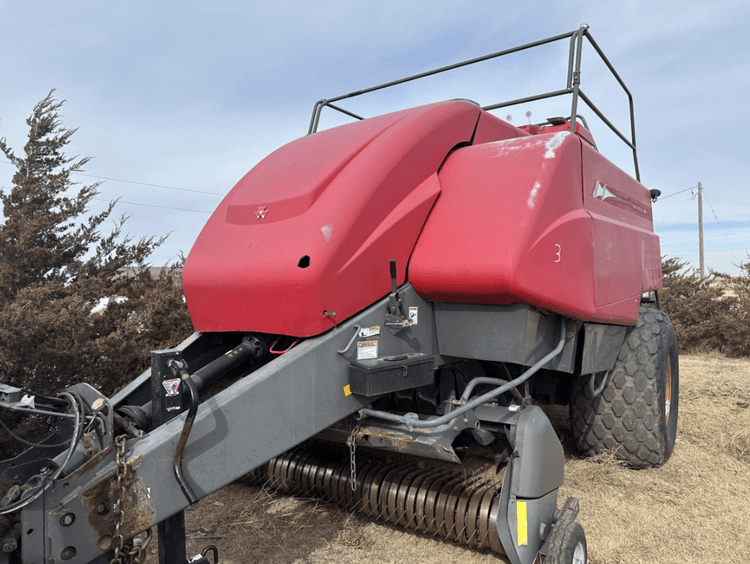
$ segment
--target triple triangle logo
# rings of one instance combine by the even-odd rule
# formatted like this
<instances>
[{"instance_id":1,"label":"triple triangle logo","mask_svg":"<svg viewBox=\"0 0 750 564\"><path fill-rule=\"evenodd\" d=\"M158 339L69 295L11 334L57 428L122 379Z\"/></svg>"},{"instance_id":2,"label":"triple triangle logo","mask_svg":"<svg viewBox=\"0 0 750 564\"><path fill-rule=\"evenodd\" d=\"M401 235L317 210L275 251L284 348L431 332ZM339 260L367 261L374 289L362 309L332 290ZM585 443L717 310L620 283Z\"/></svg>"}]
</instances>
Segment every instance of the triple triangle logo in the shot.
<instances>
[{"instance_id":1,"label":"triple triangle logo","mask_svg":"<svg viewBox=\"0 0 750 564\"><path fill-rule=\"evenodd\" d=\"M616 196L611 192L607 186L599 181L596 181L595 187L593 193L593 198L601 198L601 200L605 200L608 198L615 198Z\"/></svg>"}]
</instances>

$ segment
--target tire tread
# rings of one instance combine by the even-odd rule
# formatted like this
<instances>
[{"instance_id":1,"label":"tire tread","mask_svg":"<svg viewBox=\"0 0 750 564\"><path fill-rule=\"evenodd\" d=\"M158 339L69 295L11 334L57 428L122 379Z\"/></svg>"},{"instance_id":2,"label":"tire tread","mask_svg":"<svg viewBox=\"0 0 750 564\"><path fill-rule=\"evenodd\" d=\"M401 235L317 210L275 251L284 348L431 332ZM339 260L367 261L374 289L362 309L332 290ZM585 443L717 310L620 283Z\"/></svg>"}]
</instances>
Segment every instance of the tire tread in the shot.
<instances>
[{"instance_id":1,"label":"tire tread","mask_svg":"<svg viewBox=\"0 0 750 564\"><path fill-rule=\"evenodd\" d=\"M560 521L554 526L547 542L545 564L571 564L575 549L576 544L581 540L586 548L585 534L581 524L574 521Z\"/></svg>"},{"instance_id":2,"label":"tire tread","mask_svg":"<svg viewBox=\"0 0 750 564\"><path fill-rule=\"evenodd\" d=\"M676 348L674 330L666 314L650 306L641 306L637 323L624 342L605 388L599 396L592 398L585 378L580 379L571 407L571 427L578 450L590 455L616 450L618 457L634 468L650 468L662 466L671 455L672 445L666 444L662 403L660 399L664 386L662 374L664 362L669 362L669 350L673 343Z\"/></svg>"}]
</instances>

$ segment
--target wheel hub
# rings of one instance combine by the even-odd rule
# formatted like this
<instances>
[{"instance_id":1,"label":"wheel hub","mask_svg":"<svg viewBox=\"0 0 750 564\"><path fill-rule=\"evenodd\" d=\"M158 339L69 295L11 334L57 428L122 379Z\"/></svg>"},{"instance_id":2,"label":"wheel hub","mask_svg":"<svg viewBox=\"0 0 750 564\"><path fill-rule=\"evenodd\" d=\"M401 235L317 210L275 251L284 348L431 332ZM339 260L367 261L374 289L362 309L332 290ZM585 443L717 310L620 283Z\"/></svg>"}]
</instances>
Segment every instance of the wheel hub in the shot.
<instances>
[{"instance_id":1,"label":"wheel hub","mask_svg":"<svg viewBox=\"0 0 750 564\"><path fill-rule=\"evenodd\" d=\"M587 564L586 554L586 550L582 542L578 542L575 548L572 560L572 564Z\"/></svg>"}]
</instances>

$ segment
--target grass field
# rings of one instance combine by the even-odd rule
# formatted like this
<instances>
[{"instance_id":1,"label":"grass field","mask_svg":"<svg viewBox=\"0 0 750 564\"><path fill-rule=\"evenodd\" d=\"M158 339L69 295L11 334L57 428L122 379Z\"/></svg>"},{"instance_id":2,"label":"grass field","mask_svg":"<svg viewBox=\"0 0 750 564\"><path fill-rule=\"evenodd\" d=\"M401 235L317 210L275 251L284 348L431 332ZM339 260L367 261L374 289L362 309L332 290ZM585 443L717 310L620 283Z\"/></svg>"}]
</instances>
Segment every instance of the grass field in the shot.
<instances>
[{"instance_id":1,"label":"grass field","mask_svg":"<svg viewBox=\"0 0 750 564\"><path fill-rule=\"evenodd\" d=\"M681 356L678 440L672 457L664 467L656 470L633 471L621 467L616 460L605 456L592 460L582 459L568 449L565 483L560 495L578 497L582 504L578 519L586 529L591 564L620 563L680 564L687 563L750 563L750 374L750 362L713 355ZM505 562L494 554L472 551L436 538L408 533L313 500L289 498L239 481L207 498L188 510L186 518L189 535L188 554L192 556L208 544L218 545L221 563L232 564L255 562L309 564L387 563L472 564ZM569 437L563 412L551 413L561 435ZM156 562L153 549L149 561Z\"/></svg>"}]
</instances>

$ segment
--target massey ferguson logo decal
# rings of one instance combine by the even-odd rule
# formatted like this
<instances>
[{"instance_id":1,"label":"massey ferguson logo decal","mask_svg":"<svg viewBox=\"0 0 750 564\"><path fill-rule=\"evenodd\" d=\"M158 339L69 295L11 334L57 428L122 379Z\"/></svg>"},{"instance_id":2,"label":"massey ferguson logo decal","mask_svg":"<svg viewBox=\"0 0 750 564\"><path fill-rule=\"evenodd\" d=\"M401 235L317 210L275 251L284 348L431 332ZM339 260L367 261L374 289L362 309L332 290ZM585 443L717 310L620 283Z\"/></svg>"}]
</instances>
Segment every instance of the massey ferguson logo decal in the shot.
<instances>
[{"instance_id":1,"label":"massey ferguson logo decal","mask_svg":"<svg viewBox=\"0 0 750 564\"><path fill-rule=\"evenodd\" d=\"M259 206L258 209L255 214L257 219L264 219L268 212L268 210L267 206Z\"/></svg>"},{"instance_id":2,"label":"massey ferguson logo decal","mask_svg":"<svg viewBox=\"0 0 750 564\"><path fill-rule=\"evenodd\" d=\"M608 198L615 198L616 196L609 189L606 185L596 180L596 182L593 193L593 198L601 198L602 201Z\"/></svg>"}]
</instances>

